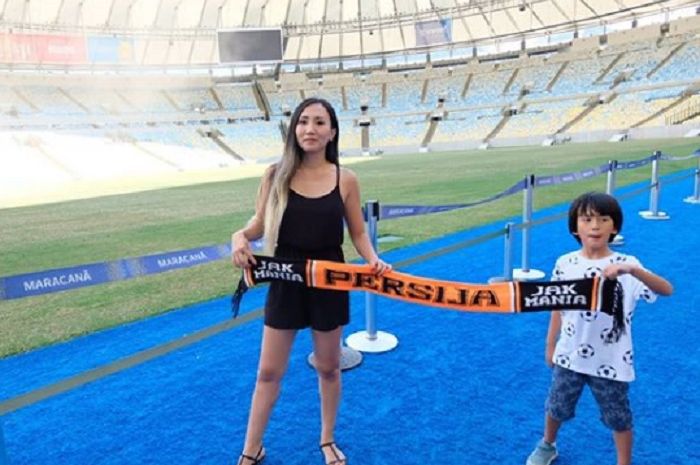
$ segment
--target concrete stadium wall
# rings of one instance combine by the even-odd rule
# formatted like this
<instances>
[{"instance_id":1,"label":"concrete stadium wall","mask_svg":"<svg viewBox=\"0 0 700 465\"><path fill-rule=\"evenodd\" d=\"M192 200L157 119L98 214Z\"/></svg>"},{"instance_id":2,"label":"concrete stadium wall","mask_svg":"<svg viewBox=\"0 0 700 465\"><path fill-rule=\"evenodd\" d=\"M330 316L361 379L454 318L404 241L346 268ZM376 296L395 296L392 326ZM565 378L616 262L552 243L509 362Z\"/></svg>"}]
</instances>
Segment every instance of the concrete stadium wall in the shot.
<instances>
[{"instance_id":1,"label":"concrete stadium wall","mask_svg":"<svg viewBox=\"0 0 700 465\"><path fill-rule=\"evenodd\" d=\"M558 138L571 138L568 142L575 143L602 142L609 141L615 134L626 133L629 139L641 140L648 139L678 138L683 137L690 131L694 129L700 129L700 124L688 124L671 126L649 127L634 128L627 130L618 129L600 130L581 133L566 133ZM498 147L528 145L540 145L545 138L541 136L533 136L535 137L515 138L506 138L496 139L491 142L491 147Z\"/></svg>"},{"instance_id":2,"label":"concrete stadium wall","mask_svg":"<svg viewBox=\"0 0 700 465\"><path fill-rule=\"evenodd\" d=\"M683 18L679 19L670 23L670 34L674 35L679 34L691 33L696 32L700 29L700 16L696 16L692 17Z\"/></svg>"},{"instance_id":3,"label":"concrete stadium wall","mask_svg":"<svg viewBox=\"0 0 700 465\"><path fill-rule=\"evenodd\" d=\"M692 130L700 130L700 123L673 126L651 127L636 128L626 131L629 139L641 140L648 139L678 138L683 137ZM622 130L611 129L572 134L567 134L558 138L566 137L568 143L608 142L613 135L623 132ZM490 142L490 147L541 146L546 136L530 136L515 138L497 138ZM429 152L464 150L476 150L482 144L482 140L466 140L429 144ZM420 151L419 146L409 146L374 147L370 150L374 154L375 150L380 150L385 154L396 154L415 153ZM345 151L345 155L355 155L360 154L359 150Z\"/></svg>"},{"instance_id":4,"label":"concrete stadium wall","mask_svg":"<svg viewBox=\"0 0 700 465\"><path fill-rule=\"evenodd\" d=\"M572 41L571 50L574 51L579 52L597 50L600 44L600 36L590 36L592 37L583 38Z\"/></svg>"},{"instance_id":5,"label":"concrete stadium wall","mask_svg":"<svg viewBox=\"0 0 700 465\"><path fill-rule=\"evenodd\" d=\"M593 131L585 133L566 134L571 137L571 142L592 142L607 141L614 135L623 132L627 134L629 139L649 139L672 138L684 137L690 130L698 128L699 124L689 124L685 125L633 128L626 131L616 130L607 130Z\"/></svg>"},{"instance_id":6,"label":"concrete stadium wall","mask_svg":"<svg viewBox=\"0 0 700 465\"><path fill-rule=\"evenodd\" d=\"M656 127L638 128L627 131L628 138L636 140L673 138L683 137L692 130L700 131L700 123L665 127ZM532 136L528 137L495 139L489 143L491 148L529 146L542 146L545 136ZM481 144L482 140L467 140L463 141L446 142L430 144L428 148L428 152L456 151L465 150L478 150ZM565 143L575 143L608 142L612 136L622 131L616 130L604 130L585 133L566 135L572 138ZM370 155L397 155L421 152L421 148L417 145L402 145L404 146L374 147L370 148ZM341 156L363 156L362 149L355 149L342 150ZM700 143L700 135L698 139Z\"/></svg>"},{"instance_id":7,"label":"concrete stadium wall","mask_svg":"<svg viewBox=\"0 0 700 465\"><path fill-rule=\"evenodd\" d=\"M655 24L647 26L619 32L608 35L608 44L613 45L626 44L638 42L642 42L652 40L661 36L660 24Z\"/></svg>"}]
</instances>

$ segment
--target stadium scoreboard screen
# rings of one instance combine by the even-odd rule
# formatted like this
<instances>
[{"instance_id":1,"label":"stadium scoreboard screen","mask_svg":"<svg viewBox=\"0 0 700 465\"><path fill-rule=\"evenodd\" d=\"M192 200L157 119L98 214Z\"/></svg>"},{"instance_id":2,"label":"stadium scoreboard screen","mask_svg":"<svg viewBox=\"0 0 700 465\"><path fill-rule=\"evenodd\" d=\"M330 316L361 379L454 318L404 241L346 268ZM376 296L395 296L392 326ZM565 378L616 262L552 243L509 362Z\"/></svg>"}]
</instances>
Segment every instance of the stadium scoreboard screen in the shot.
<instances>
[{"instance_id":1,"label":"stadium scoreboard screen","mask_svg":"<svg viewBox=\"0 0 700 465\"><path fill-rule=\"evenodd\" d=\"M219 59L220 63L225 64L245 63L252 64L281 62L283 57L283 43L282 30L278 28L248 28L244 29L238 29L222 30L217 32Z\"/></svg>"}]
</instances>

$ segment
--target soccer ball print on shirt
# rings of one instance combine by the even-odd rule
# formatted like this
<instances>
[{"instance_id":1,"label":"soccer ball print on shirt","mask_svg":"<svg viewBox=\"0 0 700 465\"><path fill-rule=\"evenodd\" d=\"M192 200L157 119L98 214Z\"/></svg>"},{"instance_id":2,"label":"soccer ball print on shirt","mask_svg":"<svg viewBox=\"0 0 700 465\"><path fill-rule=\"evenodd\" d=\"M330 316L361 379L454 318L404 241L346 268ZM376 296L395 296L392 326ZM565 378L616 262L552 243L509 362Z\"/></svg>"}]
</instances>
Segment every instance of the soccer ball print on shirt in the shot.
<instances>
[{"instance_id":1,"label":"soccer ball print on shirt","mask_svg":"<svg viewBox=\"0 0 700 465\"><path fill-rule=\"evenodd\" d=\"M627 273L618 277L624 291L623 304L625 316L625 328L617 342L613 330L613 321L611 316L600 312L582 311L567 311L561 312L562 323L561 330L552 361L559 366L594 376L621 381L632 381L634 377L632 338L632 317L637 301L643 299L652 303L656 297L642 282ZM555 266L552 276L552 280L563 280L589 278L601 275L606 266L617 263L629 263L642 266L635 257L614 252L607 257L599 259L589 259L582 256L579 250L560 257Z\"/></svg>"}]
</instances>

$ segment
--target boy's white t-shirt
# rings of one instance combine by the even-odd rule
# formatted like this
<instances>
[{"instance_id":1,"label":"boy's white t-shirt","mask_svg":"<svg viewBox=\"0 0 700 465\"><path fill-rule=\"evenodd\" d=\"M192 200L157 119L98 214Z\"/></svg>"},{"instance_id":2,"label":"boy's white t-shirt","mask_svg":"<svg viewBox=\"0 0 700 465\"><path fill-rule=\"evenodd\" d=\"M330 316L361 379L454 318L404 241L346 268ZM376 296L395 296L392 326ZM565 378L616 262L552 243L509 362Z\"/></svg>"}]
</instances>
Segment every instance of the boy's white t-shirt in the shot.
<instances>
[{"instance_id":1,"label":"boy's white t-shirt","mask_svg":"<svg viewBox=\"0 0 700 465\"><path fill-rule=\"evenodd\" d=\"M633 314L637 301L641 298L650 303L656 301L656 295L641 282L630 274L625 274L618 277L624 292L623 305L625 320L625 330L617 342L604 342L613 325L613 316L601 312L561 311L561 329L553 357L555 364L574 371L594 376L628 382L633 381L635 377L633 360L632 325ZM597 259L586 259L579 250L561 256L556 262L552 276L553 281L588 278L601 275L604 268L611 263L629 263L641 267L640 263L635 257L615 252L605 258Z\"/></svg>"}]
</instances>

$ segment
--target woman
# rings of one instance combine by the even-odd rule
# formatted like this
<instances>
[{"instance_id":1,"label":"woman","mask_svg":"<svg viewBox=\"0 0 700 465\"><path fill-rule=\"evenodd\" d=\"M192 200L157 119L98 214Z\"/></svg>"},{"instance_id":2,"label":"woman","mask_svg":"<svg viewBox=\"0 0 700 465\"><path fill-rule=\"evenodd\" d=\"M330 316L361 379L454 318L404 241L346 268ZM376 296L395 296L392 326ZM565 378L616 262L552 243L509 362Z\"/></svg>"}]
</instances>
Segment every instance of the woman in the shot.
<instances>
[{"instance_id":1,"label":"woman","mask_svg":"<svg viewBox=\"0 0 700 465\"><path fill-rule=\"evenodd\" d=\"M249 242L264 236L267 252L280 257L344 261L341 245L343 241L343 219L347 224L350 237L358 253L371 265L378 275L390 270L391 266L379 259L364 229L358 182L353 172L338 165L338 123L334 108L324 99L310 98L303 101L293 112L282 159L265 172L258 193L255 214L243 228L232 235L232 260L237 267L247 267L255 263ZM340 344L343 326L349 322L349 300L347 292L306 288L297 283L273 282L270 286L265 307L265 320L257 379L250 412L244 448L237 465L256 465L266 457L262 438L279 391L297 330L311 326L321 402L321 423L320 448L326 464L347 465L347 459L334 440L334 431L341 390L340 367Z\"/></svg>"}]
</instances>

